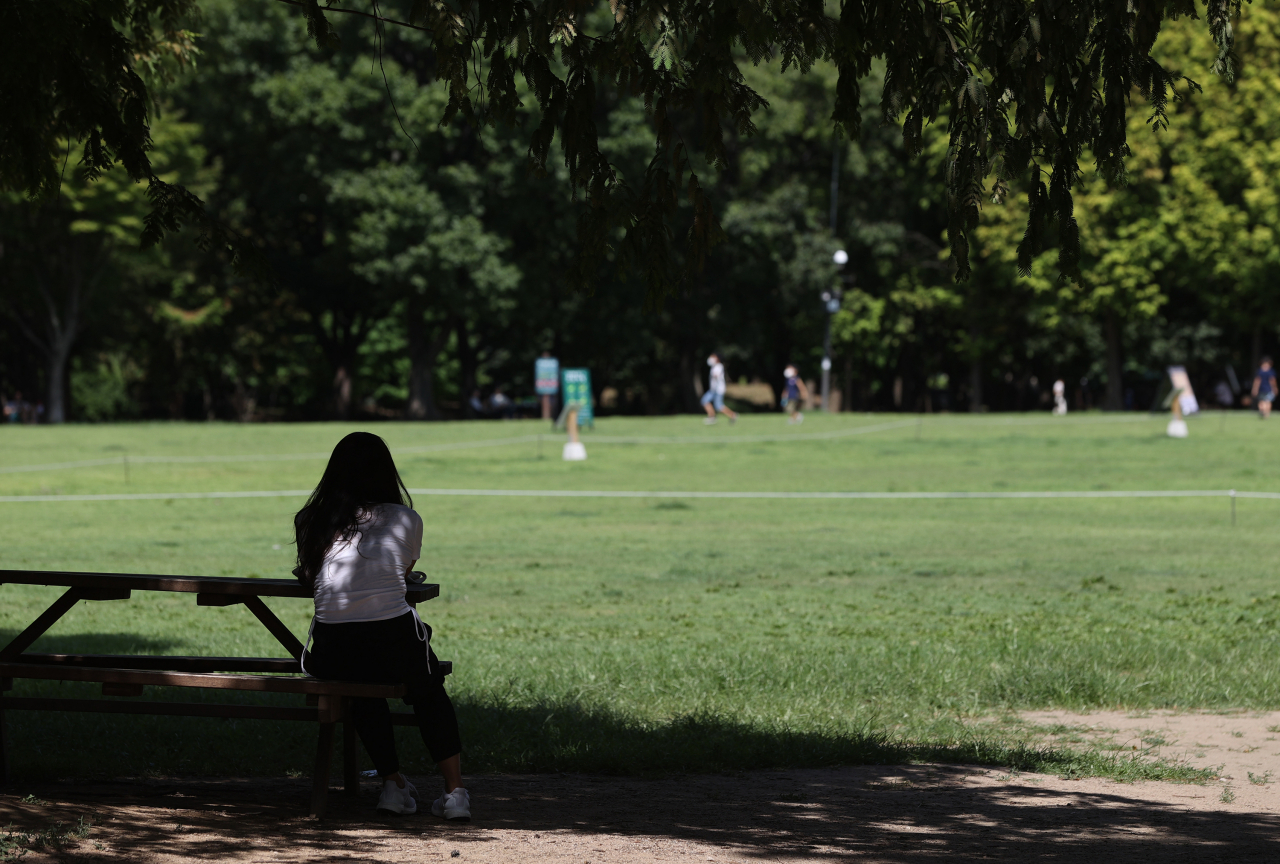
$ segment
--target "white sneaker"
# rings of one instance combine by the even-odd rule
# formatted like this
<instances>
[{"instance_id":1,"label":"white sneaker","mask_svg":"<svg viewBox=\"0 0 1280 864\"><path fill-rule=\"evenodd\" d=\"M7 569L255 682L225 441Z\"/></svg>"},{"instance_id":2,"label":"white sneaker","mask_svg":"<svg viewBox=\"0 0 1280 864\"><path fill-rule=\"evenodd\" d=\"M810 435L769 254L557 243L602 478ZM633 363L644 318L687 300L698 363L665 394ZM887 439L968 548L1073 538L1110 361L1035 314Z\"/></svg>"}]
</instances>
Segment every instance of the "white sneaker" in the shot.
<instances>
[{"instance_id":1,"label":"white sneaker","mask_svg":"<svg viewBox=\"0 0 1280 864\"><path fill-rule=\"evenodd\" d=\"M470 803L468 791L462 787L458 787L454 790L444 794L432 804L432 814L453 821L470 822Z\"/></svg>"},{"instance_id":2,"label":"white sneaker","mask_svg":"<svg viewBox=\"0 0 1280 864\"><path fill-rule=\"evenodd\" d=\"M402 790L393 779L385 779L384 787L377 806L377 811L396 815L410 815L417 812L417 792L413 784L407 781L405 786Z\"/></svg>"},{"instance_id":3,"label":"white sneaker","mask_svg":"<svg viewBox=\"0 0 1280 864\"><path fill-rule=\"evenodd\" d=\"M704 425L716 425L716 419L708 417L703 419Z\"/></svg>"}]
</instances>

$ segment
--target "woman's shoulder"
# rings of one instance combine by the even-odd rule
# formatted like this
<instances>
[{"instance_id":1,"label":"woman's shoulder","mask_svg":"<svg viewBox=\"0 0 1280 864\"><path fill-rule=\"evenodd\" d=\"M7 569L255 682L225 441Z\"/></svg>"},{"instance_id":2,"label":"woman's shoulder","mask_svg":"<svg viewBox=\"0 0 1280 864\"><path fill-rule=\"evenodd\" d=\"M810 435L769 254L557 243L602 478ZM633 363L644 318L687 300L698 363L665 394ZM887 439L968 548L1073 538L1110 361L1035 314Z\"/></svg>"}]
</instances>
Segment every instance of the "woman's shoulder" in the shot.
<instances>
[{"instance_id":1,"label":"woman's shoulder","mask_svg":"<svg viewBox=\"0 0 1280 864\"><path fill-rule=\"evenodd\" d=\"M409 526L420 525L422 521L420 516L410 507L401 504L386 503L377 505L375 509L378 515L379 521L385 524L400 524Z\"/></svg>"}]
</instances>

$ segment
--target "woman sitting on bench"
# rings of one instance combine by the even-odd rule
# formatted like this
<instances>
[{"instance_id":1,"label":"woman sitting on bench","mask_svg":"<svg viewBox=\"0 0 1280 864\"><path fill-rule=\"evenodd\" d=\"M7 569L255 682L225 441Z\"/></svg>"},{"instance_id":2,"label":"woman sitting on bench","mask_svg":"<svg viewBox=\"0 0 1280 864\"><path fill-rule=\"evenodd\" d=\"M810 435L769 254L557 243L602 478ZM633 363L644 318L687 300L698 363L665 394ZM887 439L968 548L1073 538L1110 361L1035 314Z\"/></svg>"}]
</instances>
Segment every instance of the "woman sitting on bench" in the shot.
<instances>
[{"instance_id":1,"label":"woman sitting on bench","mask_svg":"<svg viewBox=\"0 0 1280 864\"><path fill-rule=\"evenodd\" d=\"M318 486L295 518L298 567L294 574L314 591L315 615L302 665L309 675L332 680L406 685L424 743L442 773L446 793L432 803L432 814L452 820L470 821L469 794L461 784L459 731L454 708L444 688L444 677L430 645L431 630L405 601L406 579L420 555L423 526L383 439L370 433L355 432L342 439L335 448ZM417 812L417 789L400 773L387 700L380 698L351 699L351 719L384 784L377 810L399 815Z\"/></svg>"}]
</instances>

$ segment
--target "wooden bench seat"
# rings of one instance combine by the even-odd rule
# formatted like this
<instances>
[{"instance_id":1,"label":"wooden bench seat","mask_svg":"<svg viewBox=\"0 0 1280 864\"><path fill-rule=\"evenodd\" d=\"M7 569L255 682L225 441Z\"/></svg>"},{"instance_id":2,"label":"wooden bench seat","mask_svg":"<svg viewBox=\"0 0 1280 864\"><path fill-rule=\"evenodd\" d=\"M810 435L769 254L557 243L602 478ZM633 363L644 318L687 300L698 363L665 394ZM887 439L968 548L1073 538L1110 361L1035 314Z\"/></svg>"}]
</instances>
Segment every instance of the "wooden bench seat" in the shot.
<instances>
[{"instance_id":1,"label":"wooden bench seat","mask_svg":"<svg viewBox=\"0 0 1280 864\"><path fill-rule=\"evenodd\" d=\"M12 690L14 679L48 680L101 683L103 696L139 697L144 686L191 688L304 695L307 707L294 707L209 703L0 696L0 710L38 710L304 721L318 722L319 733L310 812L322 817L326 809L335 723L343 723L343 774L345 791L353 795L358 789L357 741L349 717L349 698L404 698L405 686L398 684L372 684L327 680L301 675L298 661L293 658L231 658L111 655L22 654L19 662L0 662L0 694ZM221 670L233 669L277 674L233 674L223 671L174 671L175 666L182 669L200 667ZM417 725L413 713L392 712L392 721L397 725ZM452 662L440 661L445 675L452 673Z\"/></svg>"}]
</instances>

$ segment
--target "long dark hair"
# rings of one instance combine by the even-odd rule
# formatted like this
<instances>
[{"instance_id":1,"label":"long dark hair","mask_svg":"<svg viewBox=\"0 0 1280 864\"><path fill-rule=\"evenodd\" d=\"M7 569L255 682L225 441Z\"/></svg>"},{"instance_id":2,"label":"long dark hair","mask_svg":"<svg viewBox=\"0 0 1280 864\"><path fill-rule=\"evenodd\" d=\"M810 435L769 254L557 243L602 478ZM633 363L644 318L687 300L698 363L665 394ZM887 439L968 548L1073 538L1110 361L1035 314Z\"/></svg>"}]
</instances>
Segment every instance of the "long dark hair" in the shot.
<instances>
[{"instance_id":1,"label":"long dark hair","mask_svg":"<svg viewBox=\"0 0 1280 864\"><path fill-rule=\"evenodd\" d=\"M412 506L412 500L399 475L387 445L379 436L364 432L354 432L343 438L334 449L322 478L304 506L295 516L295 541L297 548L297 566L293 573L305 585L312 586L328 550L338 540L349 541L363 522L368 521L371 507L386 503Z\"/></svg>"}]
</instances>

